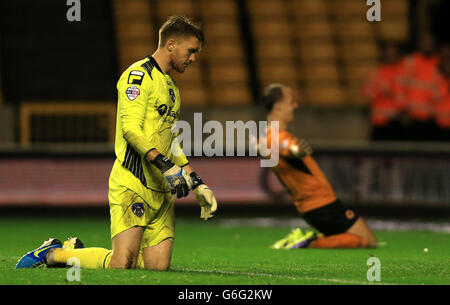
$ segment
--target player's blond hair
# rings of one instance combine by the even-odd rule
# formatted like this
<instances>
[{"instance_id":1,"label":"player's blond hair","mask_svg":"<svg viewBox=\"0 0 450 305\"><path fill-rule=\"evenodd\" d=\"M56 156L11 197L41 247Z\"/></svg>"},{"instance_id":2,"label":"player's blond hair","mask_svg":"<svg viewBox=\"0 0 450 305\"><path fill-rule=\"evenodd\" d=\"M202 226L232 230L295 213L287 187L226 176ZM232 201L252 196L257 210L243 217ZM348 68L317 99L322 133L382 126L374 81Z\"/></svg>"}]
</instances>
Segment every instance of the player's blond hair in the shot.
<instances>
[{"instance_id":1,"label":"player's blond hair","mask_svg":"<svg viewBox=\"0 0 450 305\"><path fill-rule=\"evenodd\" d=\"M194 22L189 18L183 15L171 15L167 20L161 27L159 31L159 41L158 46L160 47L164 46L169 38L175 36L188 37L192 36L196 37L199 41L202 46L204 42L204 37L203 32L200 25Z\"/></svg>"}]
</instances>

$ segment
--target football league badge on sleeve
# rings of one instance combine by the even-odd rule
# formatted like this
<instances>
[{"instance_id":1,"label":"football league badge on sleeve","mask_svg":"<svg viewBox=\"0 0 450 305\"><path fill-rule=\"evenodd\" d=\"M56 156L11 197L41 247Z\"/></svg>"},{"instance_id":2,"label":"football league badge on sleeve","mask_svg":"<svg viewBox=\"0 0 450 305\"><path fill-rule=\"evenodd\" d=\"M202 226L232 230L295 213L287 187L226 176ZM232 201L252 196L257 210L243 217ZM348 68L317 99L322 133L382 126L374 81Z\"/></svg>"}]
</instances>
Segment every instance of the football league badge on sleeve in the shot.
<instances>
[{"instance_id":1,"label":"football league badge on sleeve","mask_svg":"<svg viewBox=\"0 0 450 305\"><path fill-rule=\"evenodd\" d=\"M132 87L128 87L125 92L129 100L132 101L136 99L140 94L140 92L139 88L136 87L138 86L130 86Z\"/></svg>"}]
</instances>

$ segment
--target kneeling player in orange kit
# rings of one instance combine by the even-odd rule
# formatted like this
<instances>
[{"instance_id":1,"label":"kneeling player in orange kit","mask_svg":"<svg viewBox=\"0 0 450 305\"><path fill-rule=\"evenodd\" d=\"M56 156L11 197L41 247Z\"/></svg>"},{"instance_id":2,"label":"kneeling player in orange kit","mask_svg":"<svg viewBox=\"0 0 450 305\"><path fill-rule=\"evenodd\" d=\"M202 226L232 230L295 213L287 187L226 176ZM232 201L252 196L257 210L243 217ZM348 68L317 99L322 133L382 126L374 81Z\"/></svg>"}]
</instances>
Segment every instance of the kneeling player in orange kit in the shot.
<instances>
[{"instance_id":1,"label":"kneeling player in orange kit","mask_svg":"<svg viewBox=\"0 0 450 305\"><path fill-rule=\"evenodd\" d=\"M271 126L271 121L279 124L279 131L277 135L268 128L266 138L261 140L271 144L271 137L278 136L279 154L279 163L272 168L281 182L294 198L294 203L298 211L302 215L306 222L317 230L319 234L313 230L304 234L301 229L295 229L286 237L276 242L271 248L277 249L312 248L373 248L377 246L376 237L365 221L354 211L346 208L335 195L331 185L318 165L312 157L312 150L306 141L299 140L286 130L289 122L294 118L293 112L297 106L292 89L280 84L271 84L265 90L263 96L263 102L268 112L268 126Z\"/></svg>"}]
</instances>

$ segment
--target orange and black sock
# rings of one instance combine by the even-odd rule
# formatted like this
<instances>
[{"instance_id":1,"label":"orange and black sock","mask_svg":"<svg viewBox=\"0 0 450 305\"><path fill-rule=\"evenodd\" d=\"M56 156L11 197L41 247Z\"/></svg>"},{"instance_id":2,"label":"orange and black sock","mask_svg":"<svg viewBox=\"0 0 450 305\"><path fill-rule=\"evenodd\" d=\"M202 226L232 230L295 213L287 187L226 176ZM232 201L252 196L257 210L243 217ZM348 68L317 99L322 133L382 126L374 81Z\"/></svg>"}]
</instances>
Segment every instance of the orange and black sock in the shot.
<instances>
[{"instance_id":1,"label":"orange and black sock","mask_svg":"<svg viewBox=\"0 0 450 305\"><path fill-rule=\"evenodd\" d=\"M367 246L367 242L359 236L354 234L348 233L342 233L334 235L326 236L320 236L314 241L309 245L309 248L363 248Z\"/></svg>"}]
</instances>

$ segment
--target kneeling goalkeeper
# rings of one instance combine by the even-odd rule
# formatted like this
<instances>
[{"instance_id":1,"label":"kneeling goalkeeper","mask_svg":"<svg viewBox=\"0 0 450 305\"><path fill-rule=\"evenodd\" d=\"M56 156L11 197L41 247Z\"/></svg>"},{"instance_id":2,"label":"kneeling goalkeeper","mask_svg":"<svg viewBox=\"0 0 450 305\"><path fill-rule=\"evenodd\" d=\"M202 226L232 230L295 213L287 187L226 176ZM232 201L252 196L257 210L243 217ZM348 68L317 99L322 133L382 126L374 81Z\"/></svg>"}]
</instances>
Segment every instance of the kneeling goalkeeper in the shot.
<instances>
[{"instance_id":1,"label":"kneeling goalkeeper","mask_svg":"<svg viewBox=\"0 0 450 305\"><path fill-rule=\"evenodd\" d=\"M201 218L208 220L217 209L217 202L212 192L190 166L178 143L176 135L171 132L180 112L180 97L178 89L168 72L174 70L181 73L194 61L203 44L203 36L201 28L184 16L171 16L161 28L159 34L159 46L154 54L131 65L121 76L117 84L118 94L118 108L115 147L116 159L112 169L109 181L109 195L111 226L112 250L100 248L85 248L78 238L70 238L62 245L58 239L51 238L40 247L24 255L17 264L17 268L34 268L42 266L65 266L70 257L79 259L82 268L108 268L131 269L137 268L163 270L169 270L175 231L174 202L172 195L176 194L178 198L185 197L192 189L201 207Z\"/></svg>"}]
</instances>

